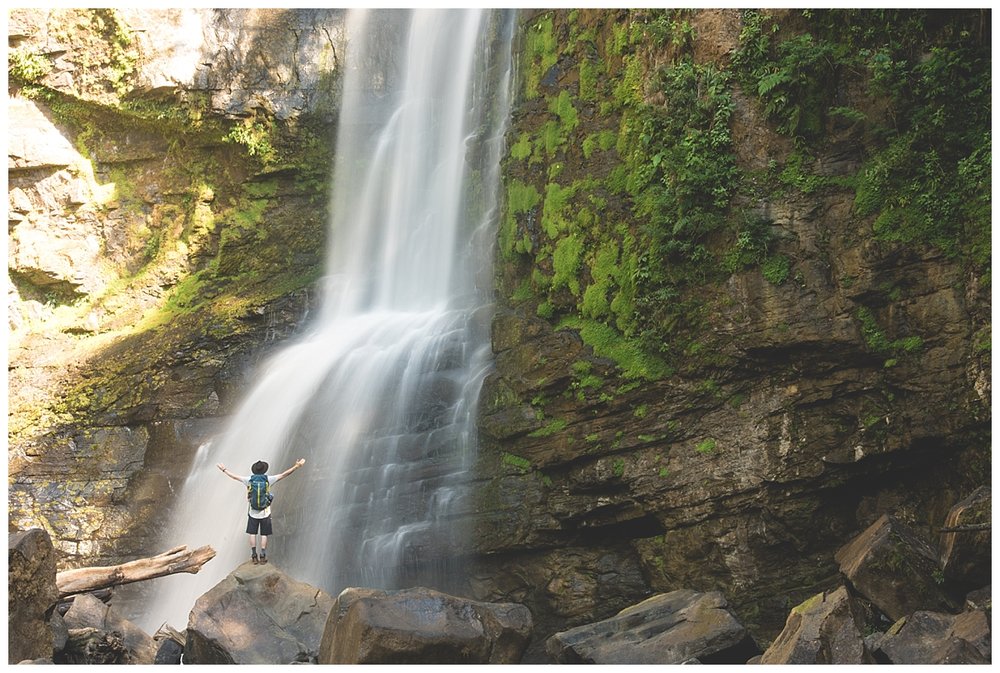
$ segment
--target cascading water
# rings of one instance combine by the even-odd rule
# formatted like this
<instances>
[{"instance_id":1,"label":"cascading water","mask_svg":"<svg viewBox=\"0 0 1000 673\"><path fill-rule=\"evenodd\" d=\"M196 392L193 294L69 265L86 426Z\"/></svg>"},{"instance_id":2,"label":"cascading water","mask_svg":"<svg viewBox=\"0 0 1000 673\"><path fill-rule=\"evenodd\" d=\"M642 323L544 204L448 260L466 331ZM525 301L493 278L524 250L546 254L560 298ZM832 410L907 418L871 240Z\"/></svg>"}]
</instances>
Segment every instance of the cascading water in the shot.
<instances>
[{"instance_id":1,"label":"cascading water","mask_svg":"<svg viewBox=\"0 0 1000 673\"><path fill-rule=\"evenodd\" d=\"M270 462L272 475L305 457L306 467L274 486L274 535L269 542L269 558L291 576L335 593L349 585L396 589L419 576L424 583L432 569L446 570L460 533L453 522L470 489L462 484L475 446L474 417L480 383L489 367L490 269L500 154L507 111L513 12L416 10L412 11L351 11L347 27L349 43L335 165L327 284L321 310L308 334L270 360L223 435L200 449L180 495L165 544L212 545L219 554L197 574L161 578L138 623L152 631L165 621L183 629L194 601L250 556L244 528L247 506L243 488L214 468L220 461L237 474L249 474L249 465L260 458Z\"/></svg>"}]
</instances>

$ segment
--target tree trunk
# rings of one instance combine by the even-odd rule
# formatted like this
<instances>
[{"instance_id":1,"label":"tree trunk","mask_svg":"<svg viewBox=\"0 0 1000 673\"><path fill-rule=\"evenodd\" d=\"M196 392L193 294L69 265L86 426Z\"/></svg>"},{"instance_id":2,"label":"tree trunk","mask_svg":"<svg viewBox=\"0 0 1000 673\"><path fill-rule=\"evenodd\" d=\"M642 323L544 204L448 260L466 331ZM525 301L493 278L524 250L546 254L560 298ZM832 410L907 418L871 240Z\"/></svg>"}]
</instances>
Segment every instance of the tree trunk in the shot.
<instances>
[{"instance_id":1,"label":"tree trunk","mask_svg":"<svg viewBox=\"0 0 1000 673\"><path fill-rule=\"evenodd\" d=\"M217 554L210 546L204 546L192 551L185 546L179 546L156 556L132 561L115 566L103 567L89 567L69 570L57 573L56 582L60 598L93 590L160 577L181 572L196 574L203 565Z\"/></svg>"}]
</instances>

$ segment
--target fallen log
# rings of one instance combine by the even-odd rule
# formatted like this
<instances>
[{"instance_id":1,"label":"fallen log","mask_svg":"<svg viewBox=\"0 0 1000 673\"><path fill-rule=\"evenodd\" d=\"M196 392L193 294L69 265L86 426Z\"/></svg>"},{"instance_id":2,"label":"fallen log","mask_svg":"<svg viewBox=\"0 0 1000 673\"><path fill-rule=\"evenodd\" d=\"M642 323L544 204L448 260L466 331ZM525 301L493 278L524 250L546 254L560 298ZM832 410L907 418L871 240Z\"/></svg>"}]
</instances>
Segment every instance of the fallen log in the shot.
<instances>
[{"instance_id":1,"label":"fallen log","mask_svg":"<svg viewBox=\"0 0 1000 673\"><path fill-rule=\"evenodd\" d=\"M104 588L146 580L182 572L196 574L205 563L214 558L217 552L209 546L204 546L194 550L188 550L187 546L182 545L155 556L131 561L115 566L78 568L59 572L56 576L56 583L60 598Z\"/></svg>"}]
</instances>

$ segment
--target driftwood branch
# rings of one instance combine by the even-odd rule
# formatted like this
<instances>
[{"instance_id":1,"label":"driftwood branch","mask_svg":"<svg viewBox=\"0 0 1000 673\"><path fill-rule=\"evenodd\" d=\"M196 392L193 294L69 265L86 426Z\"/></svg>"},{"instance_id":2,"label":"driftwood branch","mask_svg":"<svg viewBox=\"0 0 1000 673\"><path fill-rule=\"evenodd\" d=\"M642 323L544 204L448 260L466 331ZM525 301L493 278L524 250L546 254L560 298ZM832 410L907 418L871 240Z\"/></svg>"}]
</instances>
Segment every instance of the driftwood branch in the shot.
<instances>
[{"instance_id":1,"label":"driftwood branch","mask_svg":"<svg viewBox=\"0 0 1000 673\"><path fill-rule=\"evenodd\" d=\"M203 565L217 554L209 545L191 551L185 546L178 546L168 551L152 557L135 560L115 566L78 568L57 573L56 582L60 598L89 591L146 580L182 572L197 573Z\"/></svg>"}]
</instances>

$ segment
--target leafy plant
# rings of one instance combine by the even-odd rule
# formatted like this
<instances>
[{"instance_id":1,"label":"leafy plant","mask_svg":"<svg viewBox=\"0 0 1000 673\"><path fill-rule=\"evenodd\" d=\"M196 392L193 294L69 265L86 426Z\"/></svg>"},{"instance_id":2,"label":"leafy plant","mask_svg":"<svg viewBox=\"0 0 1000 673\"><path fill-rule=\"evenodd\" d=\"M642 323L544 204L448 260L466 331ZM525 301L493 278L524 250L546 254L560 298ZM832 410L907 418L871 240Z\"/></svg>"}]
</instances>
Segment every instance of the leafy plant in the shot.
<instances>
[{"instance_id":1,"label":"leafy plant","mask_svg":"<svg viewBox=\"0 0 1000 673\"><path fill-rule=\"evenodd\" d=\"M717 444L715 440L711 438L707 438L698 443L695 450L699 453L703 455L707 455L712 453L716 448Z\"/></svg>"},{"instance_id":2,"label":"leafy plant","mask_svg":"<svg viewBox=\"0 0 1000 673\"><path fill-rule=\"evenodd\" d=\"M265 165L270 164L276 157L276 153L271 141L271 134L269 129L259 122L247 120L240 124L235 125L223 139L228 142L240 145L246 148L248 154L258 159Z\"/></svg>"},{"instance_id":3,"label":"leafy plant","mask_svg":"<svg viewBox=\"0 0 1000 673\"><path fill-rule=\"evenodd\" d=\"M42 54L22 49L15 49L8 52L8 74L11 79L26 84L36 83L50 73L52 69L52 62Z\"/></svg>"}]
</instances>

